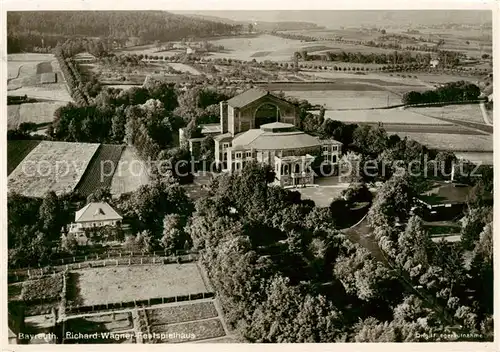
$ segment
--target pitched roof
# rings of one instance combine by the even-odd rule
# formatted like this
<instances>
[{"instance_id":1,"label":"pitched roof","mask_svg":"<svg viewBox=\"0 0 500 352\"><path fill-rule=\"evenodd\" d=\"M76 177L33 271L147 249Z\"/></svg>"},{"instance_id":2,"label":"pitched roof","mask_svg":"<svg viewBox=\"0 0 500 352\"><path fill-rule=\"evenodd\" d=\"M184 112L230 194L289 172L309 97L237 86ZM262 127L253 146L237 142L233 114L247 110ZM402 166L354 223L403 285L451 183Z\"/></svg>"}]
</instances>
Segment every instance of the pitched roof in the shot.
<instances>
[{"instance_id":1,"label":"pitched roof","mask_svg":"<svg viewBox=\"0 0 500 352\"><path fill-rule=\"evenodd\" d=\"M84 207L75 213L75 222L97 221L116 220L122 220L122 216L119 215L108 203L104 202L93 202L88 204Z\"/></svg>"},{"instance_id":2,"label":"pitched roof","mask_svg":"<svg viewBox=\"0 0 500 352\"><path fill-rule=\"evenodd\" d=\"M221 131L221 127L219 123L215 123L213 124L204 124L200 125L201 129L201 133L203 134L216 133L220 133Z\"/></svg>"},{"instance_id":3,"label":"pitched roof","mask_svg":"<svg viewBox=\"0 0 500 352\"><path fill-rule=\"evenodd\" d=\"M249 149L252 148L259 150L276 150L287 149L304 148L320 146L322 144L319 138L305 133L301 131L283 132L278 132L276 133L265 131L261 129L253 129L236 136L232 143L233 146L244 146Z\"/></svg>"},{"instance_id":4,"label":"pitched roof","mask_svg":"<svg viewBox=\"0 0 500 352\"><path fill-rule=\"evenodd\" d=\"M222 134L214 136L214 140L219 141L220 141L226 138L230 138L232 137L231 133L227 133L229 132Z\"/></svg>"},{"instance_id":5,"label":"pitched roof","mask_svg":"<svg viewBox=\"0 0 500 352\"><path fill-rule=\"evenodd\" d=\"M240 108L245 106L271 93L267 91L259 88L252 88L228 100L227 104L233 107Z\"/></svg>"}]
</instances>

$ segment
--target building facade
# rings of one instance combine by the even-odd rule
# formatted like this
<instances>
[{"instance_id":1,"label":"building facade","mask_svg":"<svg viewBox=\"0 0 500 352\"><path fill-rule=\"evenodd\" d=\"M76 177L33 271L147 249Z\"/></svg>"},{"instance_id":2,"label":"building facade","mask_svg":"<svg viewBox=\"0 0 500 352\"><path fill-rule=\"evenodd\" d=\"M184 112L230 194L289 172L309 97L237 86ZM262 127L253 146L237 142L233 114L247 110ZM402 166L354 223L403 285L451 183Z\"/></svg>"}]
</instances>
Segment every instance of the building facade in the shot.
<instances>
[{"instance_id":1,"label":"building facade","mask_svg":"<svg viewBox=\"0 0 500 352\"><path fill-rule=\"evenodd\" d=\"M221 115L220 128L221 134L215 136L215 159L223 171L237 171L242 169L247 162L256 161L270 165L276 173L275 183L284 186L295 186L313 184L316 175L311 165L320 158L324 164L335 167L339 162L342 144L332 139L321 139L298 130L298 107L266 91L258 89L251 89L227 101L221 102Z\"/></svg>"},{"instance_id":2,"label":"building facade","mask_svg":"<svg viewBox=\"0 0 500 352\"><path fill-rule=\"evenodd\" d=\"M97 230L106 226L116 227L120 227L123 219L107 202L94 202L88 204L83 208L79 210L75 213L75 221L69 225L69 229L68 234L74 236L79 245L87 245L91 239L86 234L93 230Z\"/></svg>"}]
</instances>

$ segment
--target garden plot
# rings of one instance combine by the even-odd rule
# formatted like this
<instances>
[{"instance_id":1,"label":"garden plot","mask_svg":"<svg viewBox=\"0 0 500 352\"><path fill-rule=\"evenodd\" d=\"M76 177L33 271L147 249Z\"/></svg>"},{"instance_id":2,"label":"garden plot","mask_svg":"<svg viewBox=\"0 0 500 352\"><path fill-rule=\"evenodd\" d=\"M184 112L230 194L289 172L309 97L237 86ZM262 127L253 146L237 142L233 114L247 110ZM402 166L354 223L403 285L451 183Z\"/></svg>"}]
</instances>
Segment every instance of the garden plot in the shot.
<instances>
[{"instance_id":1,"label":"garden plot","mask_svg":"<svg viewBox=\"0 0 500 352\"><path fill-rule=\"evenodd\" d=\"M43 197L47 192L52 191L59 195L72 192L80 180L90 161L100 144L81 143L55 142L43 141L32 150L8 177L8 188L10 192L15 192L28 197Z\"/></svg>"},{"instance_id":2,"label":"garden plot","mask_svg":"<svg viewBox=\"0 0 500 352\"><path fill-rule=\"evenodd\" d=\"M397 134L402 138L407 137L416 141L430 148L446 151L477 152L493 152L493 135L475 135L453 134L429 133L405 132L398 132Z\"/></svg>"},{"instance_id":3,"label":"garden plot","mask_svg":"<svg viewBox=\"0 0 500 352\"><path fill-rule=\"evenodd\" d=\"M201 303L195 303L181 304L179 305L153 309L146 309L150 326L151 325L165 325L205 319L218 317L218 313L213 302L203 302Z\"/></svg>"},{"instance_id":4,"label":"garden plot","mask_svg":"<svg viewBox=\"0 0 500 352\"><path fill-rule=\"evenodd\" d=\"M451 105L439 107L411 108L410 111L414 111L425 115L446 118L479 123L485 123L481 111L479 104L462 104L458 105Z\"/></svg>"},{"instance_id":5,"label":"garden plot","mask_svg":"<svg viewBox=\"0 0 500 352\"><path fill-rule=\"evenodd\" d=\"M68 296L68 300L84 306L144 300L151 298L169 297L207 292L205 285L196 265L192 263L185 264L153 265L107 267L82 270L71 273L68 286L74 294Z\"/></svg>"},{"instance_id":6,"label":"garden plot","mask_svg":"<svg viewBox=\"0 0 500 352\"><path fill-rule=\"evenodd\" d=\"M21 293L21 298L25 301L48 300L46 301L58 300L62 291L63 287L63 277L61 273L54 275L35 280L28 280L23 282Z\"/></svg>"},{"instance_id":7,"label":"garden plot","mask_svg":"<svg viewBox=\"0 0 500 352\"><path fill-rule=\"evenodd\" d=\"M98 315L93 315L70 319L65 322L65 330L68 331L82 333L107 332L114 332L125 331L133 329L133 324L131 312L117 312L119 313L114 313Z\"/></svg>"},{"instance_id":8,"label":"garden plot","mask_svg":"<svg viewBox=\"0 0 500 352\"><path fill-rule=\"evenodd\" d=\"M405 109L381 109L379 110L350 110L346 111L336 110L327 110L325 113L325 118L339 121L347 123L382 123L415 124L438 125L451 125L451 123L425 116L420 115Z\"/></svg>"},{"instance_id":9,"label":"garden plot","mask_svg":"<svg viewBox=\"0 0 500 352\"><path fill-rule=\"evenodd\" d=\"M207 320L171 325L157 325L151 327L151 332L154 333L160 334L160 339L154 340L154 342L167 343L175 343L209 339L225 336L225 332L220 319L212 319Z\"/></svg>"}]
</instances>

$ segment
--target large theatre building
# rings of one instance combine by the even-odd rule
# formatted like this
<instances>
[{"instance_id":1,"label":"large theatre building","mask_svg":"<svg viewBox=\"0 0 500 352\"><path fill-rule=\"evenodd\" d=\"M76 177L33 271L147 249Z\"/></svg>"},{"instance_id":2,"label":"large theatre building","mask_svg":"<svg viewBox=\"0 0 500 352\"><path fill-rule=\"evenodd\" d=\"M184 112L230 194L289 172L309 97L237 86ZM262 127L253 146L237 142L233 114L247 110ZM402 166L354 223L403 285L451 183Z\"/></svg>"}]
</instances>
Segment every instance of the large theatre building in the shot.
<instances>
[{"instance_id":1,"label":"large theatre building","mask_svg":"<svg viewBox=\"0 0 500 352\"><path fill-rule=\"evenodd\" d=\"M314 183L315 174L311 167L312 162L319 156L323 156L324 161L334 167L338 165L341 152L341 143L332 139L321 139L301 131L296 127L298 123L298 110L296 106L266 91L259 89L251 89L227 101L221 102L221 117L220 124L221 134L215 136L215 154L216 160L221 166L223 170L234 171L242 169L246 162L253 160L271 165L276 173L276 183L282 186L304 185Z\"/></svg>"}]
</instances>

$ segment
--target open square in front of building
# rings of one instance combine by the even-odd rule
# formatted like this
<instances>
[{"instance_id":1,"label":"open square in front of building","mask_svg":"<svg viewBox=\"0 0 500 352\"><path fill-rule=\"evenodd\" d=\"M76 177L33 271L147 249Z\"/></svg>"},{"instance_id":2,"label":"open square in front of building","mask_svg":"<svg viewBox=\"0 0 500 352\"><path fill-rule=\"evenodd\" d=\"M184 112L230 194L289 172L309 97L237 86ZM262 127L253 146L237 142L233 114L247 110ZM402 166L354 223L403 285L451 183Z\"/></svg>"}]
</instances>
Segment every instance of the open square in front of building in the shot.
<instances>
[{"instance_id":1,"label":"open square in front of building","mask_svg":"<svg viewBox=\"0 0 500 352\"><path fill-rule=\"evenodd\" d=\"M70 300L75 301L84 306L113 303L137 301L152 298L168 297L200 293L208 291L206 287L196 264L192 263L185 264L153 265L122 266L88 269L72 272L68 281L68 289L74 292L73 297L69 297Z\"/></svg>"}]
</instances>

